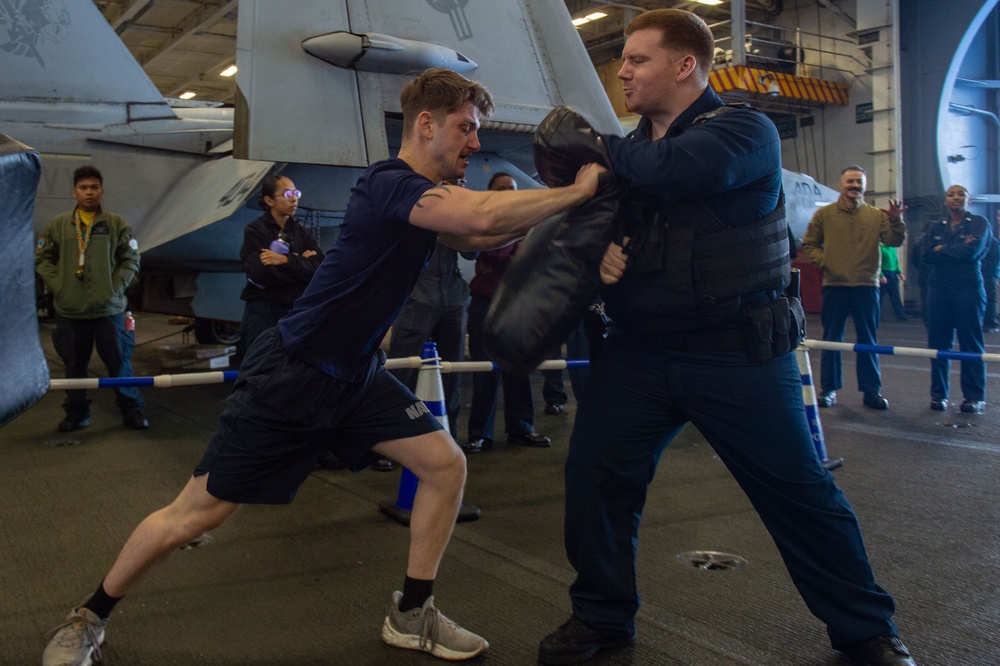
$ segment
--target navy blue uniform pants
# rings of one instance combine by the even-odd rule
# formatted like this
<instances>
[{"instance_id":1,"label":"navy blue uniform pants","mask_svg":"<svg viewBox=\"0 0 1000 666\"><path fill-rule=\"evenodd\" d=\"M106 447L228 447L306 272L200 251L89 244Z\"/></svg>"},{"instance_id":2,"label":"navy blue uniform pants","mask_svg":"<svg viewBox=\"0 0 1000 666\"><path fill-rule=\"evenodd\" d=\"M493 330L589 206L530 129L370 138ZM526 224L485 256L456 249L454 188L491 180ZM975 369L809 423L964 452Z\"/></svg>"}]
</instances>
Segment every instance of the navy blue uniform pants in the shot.
<instances>
[{"instance_id":1,"label":"navy blue uniform pants","mask_svg":"<svg viewBox=\"0 0 1000 666\"><path fill-rule=\"evenodd\" d=\"M544 378L543 389L543 400L548 404L565 404L568 399L564 386L562 370L547 370L542 372ZM589 360L589 349L583 325L582 319L569 335L566 341L566 355L569 360ZM567 369L575 398L582 394L589 372L589 367L579 368L575 367ZM562 358L560 349L553 353L549 358Z\"/></svg>"},{"instance_id":2,"label":"navy blue uniform pants","mask_svg":"<svg viewBox=\"0 0 1000 666\"><path fill-rule=\"evenodd\" d=\"M907 318L905 307L901 295L901 288L900 273L897 271L884 271L882 275L886 278L886 282L879 287L880 296L880 300L888 297L897 320L903 320Z\"/></svg>"},{"instance_id":3,"label":"navy blue uniform pants","mask_svg":"<svg viewBox=\"0 0 1000 666\"><path fill-rule=\"evenodd\" d=\"M467 308L465 303L422 302L411 297L393 322L389 351L389 358L421 356L425 342L434 341L440 358L445 361L460 362L465 361L465 341ZM459 413L461 404L460 390L461 372L442 373L442 382L450 433L457 439ZM391 373L411 390L416 391L419 369L396 369Z\"/></svg>"},{"instance_id":4,"label":"navy blue uniform pants","mask_svg":"<svg viewBox=\"0 0 1000 666\"><path fill-rule=\"evenodd\" d=\"M822 309L823 341L843 342L848 315L853 319L856 333L856 344L877 345L877 331L880 320L880 297L878 287L851 287L823 286L822 291ZM857 377L859 392L881 394L881 382L878 355L869 353L856 353ZM823 350L821 357L821 389L825 392L838 390L843 387L841 351Z\"/></svg>"},{"instance_id":5,"label":"navy blue uniform pants","mask_svg":"<svg viewBox=\"0 0 1000 666\"><path fill-rule=\"evenodd\" d=\"M134 332L125 330L124 313L91 319L73 319L58 317L52 336L54 348L66 366L66 378L85 378L89 376L90 359L95 348L107 370L108 378L131 377L133 373L131 362L135 339ZM67 390L67 396L63 404L67 417L79 421L90 417L90 400L87 390ZM144 404L137 387L113 388L116 395L116 404L123 415L134 409L142 409Z\"/></svg>"},{"instance_id":6,"label":"navy blue uniform pants","mask_svg":"<svg viewBox=\"0 0 1000 666\"><path fill-rule=\"evenodd\" d=\"M238 345L238 357L243 358L258 336L268 329L274 327L283 316L290 310L289 306L261 300L246 301L240 331L240 339Z\"/></svg>"},{"instance_id":7,"label":"navy blue uniform pants","mask_svg":"<svg viewBox=\"0 0 1000 666\"><path fill-rule=\"evenodd\" d=\"M997 306L997 297L998 281L996 277L988 276L984 276L984 285L986 298L985 309L983 320L983 328L992 328L1000 327L1000 313Z\"/></svg>"},{"instance_id":8,"label":"navy blue uniform pants","mask_svg":"<svg viewBox=\"0 0 1000 666\"><path fill-rule=\"evenodd\" d=\"M928 348L938 350L952 350L953 339L957 336L961 352L984 353L983 319L986 305L986 296L984 288L964 281L959 285L950 285L948 280L932 274L929 284L926 325L928 332ZM971 361L961 361L961 388L964 399L972 401L985 400L986 366L983 360ZM945 359L931 359L931 398L936 399L946 399L949 395L950 360Z\"/></svg>"},{"instance_id":9,"label":"navy blue uniform pants","mask_svg":"<svg viewBox=\"0 0 1000 666\"><path fill-rule=\"evenodd\" d=\"M751 363L744 353L695 354L669 351L614 330L595 359L577 416L566 466L566 550L578 576L570 589L574 615L588 625L622 637L634 634L639 600L636 587L636 551L639 525L647 494L663 451L689 421L703 434L748 497L777 546L792 579L812 613L826 623L833 647L840 649L878 635L896 635L893 598L875 583L854 511L818 458L804 413L801 382L793 352L764 363Z\"/></svg>"},{"instance_id":10,"label":"navy blue uniform pants","mask_svg":"<svg viewBox=\"0 0 1000 666\"><path fill-rule=\"evenodd\" d=\"M509 434L522 434L534 431L533 419L534 415L533 395L530 377L517 377L501 371L499 379L503 386L505 431ZM483 438L493 440L495 414L498 395L498 372L478 372L473 374L473 393L468 426L468 439ZM485 318L490 304L490 300L473 295L470 302L468 317L469 346L470 356L473 361L489 361L482 339Z\"/></svg>"}]
</instances>

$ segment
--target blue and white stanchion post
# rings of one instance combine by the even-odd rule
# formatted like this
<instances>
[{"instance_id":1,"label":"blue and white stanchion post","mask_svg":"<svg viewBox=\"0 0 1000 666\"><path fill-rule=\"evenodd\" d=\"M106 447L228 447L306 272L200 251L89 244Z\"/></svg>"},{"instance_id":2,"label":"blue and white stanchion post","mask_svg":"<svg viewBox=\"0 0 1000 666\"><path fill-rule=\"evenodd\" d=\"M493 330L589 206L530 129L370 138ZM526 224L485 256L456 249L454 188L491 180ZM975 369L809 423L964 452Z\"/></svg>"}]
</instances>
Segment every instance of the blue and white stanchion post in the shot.
<instances>
[{"instance_id":1,"label":"blue and white stanchion post","mask_svg":"<svg viewBox=\"0 0 1000 666\"><path fill-rule=\"evenodd\" d=\"M804 345L800 345L795 351L801 378L803 399L805 406L805 412L816 450L817 455L825 469L834 469L841 466L844 462L843 458L828 459L822 427L820 421L815 389L807 350Z\"/></svg>"},{"instance_id":2,"label":"blue and white stanchion post","mask_svg":"<svg viewBox=\"0 0 1000 666\"><path fill-rule=\"evenodd\" d=\"M804 341L795 350L800 376L805 413L818 458L825 469L830 470L841 466L844 462L842 458L830 460L827 455L822 427L820 421L815 389L807 350ZM786 292L789 296L800 298L801 271L793 267L790 272L790 280Z\"/></svg>"},{"instance_id":3,"label":"blue and white stanchion post","mask_svg":"<svg viewBox=\"0 0 1000 666\"><path fill-rule=\"evenodd\" d=\"M441 374L441 367L435 342L425 342L421 358L423 359L418 377L415 394L442 425L445 431L449 431L449 424ZM403 466L396 502L383 501L379 503L380 510L385 514L403 524L409 525L415 495L418 485L418 478L408 469ZM478 507L463 503L460 508L456 522L476 520L482 515Z\"/></svg>"}]
</instances>

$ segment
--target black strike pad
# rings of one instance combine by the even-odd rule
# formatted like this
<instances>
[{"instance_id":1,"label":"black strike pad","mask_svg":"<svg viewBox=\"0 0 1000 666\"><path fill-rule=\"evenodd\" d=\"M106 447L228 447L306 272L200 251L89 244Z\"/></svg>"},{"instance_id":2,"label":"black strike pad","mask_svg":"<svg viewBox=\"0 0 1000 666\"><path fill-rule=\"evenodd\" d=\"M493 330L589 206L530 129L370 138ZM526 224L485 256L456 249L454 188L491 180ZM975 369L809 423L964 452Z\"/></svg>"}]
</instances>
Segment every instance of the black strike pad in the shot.
<instances>
[{"instance_id":1,"label":"black strike pad","mask_svg":"<svg viewBox=\"0 0 1000 666\"><path fill-rule=\"evenodd\" d=\"M603 178L600 191L587 202L542 222L524 240L493 299L484 325L483 341L490 358L506 372L523 377L558 348L577 325L601 286L599 272L600 262L614 234L613 224L623 189L609 174ZM583 117L568 107L556 107L540 124L535 137L535 163L542 180L549 186L563 186L573 183L578 169L586 163L597 162L611 169L604 143Z\"/></svg>"},{"instance_id":2,"label":"black strike pad","mask_svg":"<svg viewBox=\"0 0 1000 666\"><path fill-rule=\"evenodd\" d=\"M0 426L4 425L32 406L48 391L49 373L39 337L35 289L33 218L35 196L41 169L40 157L37 152L5 135L0 134L0 214L0 267L0 310L2 317L0 328L0 365L4 378L0 385Z\"/></svg>"}]
</instances>

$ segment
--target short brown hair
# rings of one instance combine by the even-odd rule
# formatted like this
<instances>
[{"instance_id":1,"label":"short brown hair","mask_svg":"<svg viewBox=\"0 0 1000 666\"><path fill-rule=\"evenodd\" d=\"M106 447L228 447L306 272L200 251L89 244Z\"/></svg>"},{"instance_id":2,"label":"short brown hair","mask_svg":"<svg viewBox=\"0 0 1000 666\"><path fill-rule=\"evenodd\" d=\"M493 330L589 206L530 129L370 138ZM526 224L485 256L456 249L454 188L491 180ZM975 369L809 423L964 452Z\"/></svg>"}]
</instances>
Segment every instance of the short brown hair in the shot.
<instances>
[{"instance_id":1,"label":"short brown hair","mask_svg":"<svg viewBox=\"0 0 1000 666\"><path fill-rule=\"evenodd\" d=\"M479 109L481 119L488 119L492 114L494 107L492 97L488 90L478 82L472 81L450 70L438 68L430 68L408 83L401 92L400 99L404 123L403 137L408 137L415 119L422 111L428 111L437 118L441 114L446 115L452 113L470 101Z\"/></svg>"},{"instance_id":2,"label":"short brown hair","mask_svg":"<svg viewBox=\"0 0 1000 666\"><path fill-rule=\"evenodd\" d=\"M703 74L708 74L714 55L715 39L708 25L697 15L687 11L672 9L657 9L642 13L632 20L623 31L627 37L637 30L652 29L661 31L662 35L660 44L667 50L680 55L693 55L697 61L697 69Z\"/></svg>"}]
</instances>

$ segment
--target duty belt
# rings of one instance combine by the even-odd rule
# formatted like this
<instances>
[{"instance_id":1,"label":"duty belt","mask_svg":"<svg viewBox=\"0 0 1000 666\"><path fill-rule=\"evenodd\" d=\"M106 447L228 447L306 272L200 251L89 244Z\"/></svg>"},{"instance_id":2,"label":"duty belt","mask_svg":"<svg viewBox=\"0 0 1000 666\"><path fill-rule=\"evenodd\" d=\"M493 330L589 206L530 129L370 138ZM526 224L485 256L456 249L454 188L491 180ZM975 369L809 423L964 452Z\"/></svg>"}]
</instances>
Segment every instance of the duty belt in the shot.
<instances>
[{"instance_id":1,"label":"duty belt","mask_svg":"<svg viewBox=\"0 0 1000 666\"><path fill-rule=\"evenodd\" d=\"M707 328L691 331L630 330L625 327L621 328L628 333L650 343L669 350L699 353L717 353L741 351L747 351L746 336L738 321L734 320L731 324L724 324L724 328ZM765 291L742 295L740 311L775 299L779 293L772 291Z\"/></svg>"},{"instance_id":2,"label":"duty belt","mask_svg":"<svg viewBox=\"0 0 1000 666\"><path fill-rule=\"evenodd\" d=\"M741 351L746 351L745 334L735 325L722 330L706 330L679 332L655 332L651 331L643 332L626 332L642 340L671 351L679 351L699 353L717 353Z\"/></svg>"}]
</instances>

